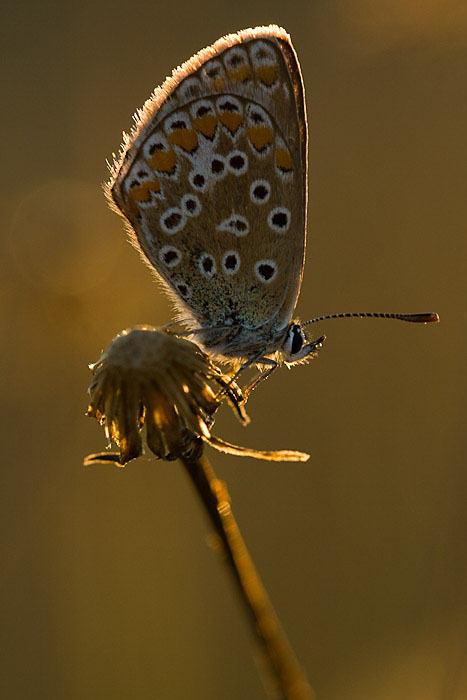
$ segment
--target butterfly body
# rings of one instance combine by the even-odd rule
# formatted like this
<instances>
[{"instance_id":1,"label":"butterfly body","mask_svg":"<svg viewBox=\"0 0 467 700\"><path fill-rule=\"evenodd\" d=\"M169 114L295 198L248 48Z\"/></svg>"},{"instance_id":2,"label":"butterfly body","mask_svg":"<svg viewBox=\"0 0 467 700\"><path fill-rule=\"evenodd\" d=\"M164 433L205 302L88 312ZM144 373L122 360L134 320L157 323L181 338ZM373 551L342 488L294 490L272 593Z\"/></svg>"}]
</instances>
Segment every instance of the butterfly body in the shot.
<instances>
[{"instance_id":1,"label":"butterfly body","mask_svg":"<svg viewBox=\"0 0 467 700\"><path fill-rule=\"evenodd\" d=\"M292 318L300 288L305 255L307 188L307 127L303 86L298 61L288 35L276 25L245 30L223 38L190 59L167 79L136 116L136 127L125 139L120 157L116 162L106 191L112 204L126 219L131 238L164 285L183 320L196 334L196 339L210 354L234 360L255 358L283 352L290 361Z\"/></svg>"}]
</instances>

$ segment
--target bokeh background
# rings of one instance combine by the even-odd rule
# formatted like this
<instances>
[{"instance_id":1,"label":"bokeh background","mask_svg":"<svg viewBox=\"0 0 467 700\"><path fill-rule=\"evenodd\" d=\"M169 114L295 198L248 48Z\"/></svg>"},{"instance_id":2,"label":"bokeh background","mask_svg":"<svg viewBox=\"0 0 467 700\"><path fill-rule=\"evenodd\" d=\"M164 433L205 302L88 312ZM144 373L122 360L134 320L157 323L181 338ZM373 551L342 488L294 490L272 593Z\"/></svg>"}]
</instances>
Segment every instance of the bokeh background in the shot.
<instances>
[{"instance_id":1,"label":"bokeh background","mask_svg":"<svg viewBox=\"0 0 467 700\"><path fill-rule=\"evenodd\" d=\"M7 700L215 700L260 699L264 695L252 654L251 635L221 562L207 544L208 524L180 465L142 459L121 470L108 466L82 467L82 457L105 446L102 430L85 416L91 363L119 330L138 323L165 324L172 311L124 235L121 220L107 209L99 184L107 177L105 161L117 148L134 111L174 67L221 35L248 26L276 22L289 29L300 58L306 84L311 136L310 230L306 272L298 309L301 318L337 311L438 311L443 323L426 327L380 321L330 321L316 329L328 336L320 357L307 366L277 372L250 400L251 425L245 430L226 409L217 422L217 433L229 441L260 448L297 448L312 453L308 464L272 464L211 454L220 477L226 480L245 539L295 649L321 700L458 700L467 697L466 510L466 226L467 8L454 0L372 0L189 2L75 0L6 3L3 10L2 169L1 333L2 525L0 695Z\"/></svg>"}]
</instances>

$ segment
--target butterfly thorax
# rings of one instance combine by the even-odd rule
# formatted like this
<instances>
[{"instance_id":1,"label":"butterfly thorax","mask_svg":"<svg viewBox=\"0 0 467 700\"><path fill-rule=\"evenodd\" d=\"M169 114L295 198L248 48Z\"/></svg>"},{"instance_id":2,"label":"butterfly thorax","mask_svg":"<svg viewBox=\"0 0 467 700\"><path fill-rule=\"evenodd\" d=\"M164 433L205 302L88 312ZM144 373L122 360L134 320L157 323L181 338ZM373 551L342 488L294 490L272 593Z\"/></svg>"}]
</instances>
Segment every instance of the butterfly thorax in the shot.
<instances>
[{"instance_id":1,"label":"butterfly thorax","mask_svg":"<svg viewBox=\"0 0 467 700\"><path fill-rule=\"evenodd\" d=\"M302 325L297 320L291 320L285 328L280 329L271 324L266 327L253 329L242 326L235 326L220 328L199 328L196 341L201 344L208 353L214 355L217 359L221 358L229 362L245 364L257 363L275 366L284 363L288 366L302 362L315 356L324 341L324 335L315 341L306 339Z\"/></svg>"},{"instance_id":2,"label":"butterfly thorax","mask_svg":"<svg viewBox=\"0 0 467 700\"><path fill-rule=\"evenodd\" d=\"M205 349L207 353L218 358L222 358L228 361L239 361L243 362L259 356L267 356L281 351L286 339L288 327L276 331L271 323L260 328L248 328L242 325L235 325L211 328L205 327L197 329L192 338Z\"/></svg>"}]
</instances>

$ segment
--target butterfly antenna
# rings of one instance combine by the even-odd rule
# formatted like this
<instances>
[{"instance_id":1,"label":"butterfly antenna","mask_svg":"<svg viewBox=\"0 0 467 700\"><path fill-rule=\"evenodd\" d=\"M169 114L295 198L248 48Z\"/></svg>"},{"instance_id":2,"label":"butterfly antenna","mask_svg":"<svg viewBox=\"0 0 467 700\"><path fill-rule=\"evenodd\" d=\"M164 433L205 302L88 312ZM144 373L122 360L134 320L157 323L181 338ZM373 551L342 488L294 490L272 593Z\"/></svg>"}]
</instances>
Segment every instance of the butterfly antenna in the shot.
<instances>
[{"instance_id":1,"label":"butterfly antenna","mask_svg":"<svg viewBox=\"0 0 467 700\"><path fill-rule=\"evenodd\" d=\"M409 322L426 324L439 322L439 315L436 313L421 313L413 314L391 313L369 312L363 312L361 313L341 313L321 316L310 320L301 324L302 327L325 320L337 318L383 318L396 319Z\"/></svg>"}]
</instances>

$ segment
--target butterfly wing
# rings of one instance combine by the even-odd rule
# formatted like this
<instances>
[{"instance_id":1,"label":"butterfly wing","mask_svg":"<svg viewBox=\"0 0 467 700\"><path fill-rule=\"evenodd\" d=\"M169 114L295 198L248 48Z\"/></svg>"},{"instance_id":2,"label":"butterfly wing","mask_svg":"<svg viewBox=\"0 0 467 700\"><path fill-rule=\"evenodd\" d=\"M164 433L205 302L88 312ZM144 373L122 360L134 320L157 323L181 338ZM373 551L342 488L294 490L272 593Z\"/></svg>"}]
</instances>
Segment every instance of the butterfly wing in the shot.
<instances>
[{"instance_id":1,"label":"butterfly wing","mask_svg":"<svg viewBox=\"0 0 467 700\"><path fill-rule=\"evenodd\" d=\"M251 329L268 328L283 329L291 318L300 289L305 251L307 188L307 130L303 86L298 61L287 32L275 26L245 30L223 38L190 59L167 79L138 113L134 133L126 137L119 160L115 163L107 190L108 196L130 224L132 239L164 282L184 317L189 314L197 326L238 325Z\"/></svg>"}]
</instances>

